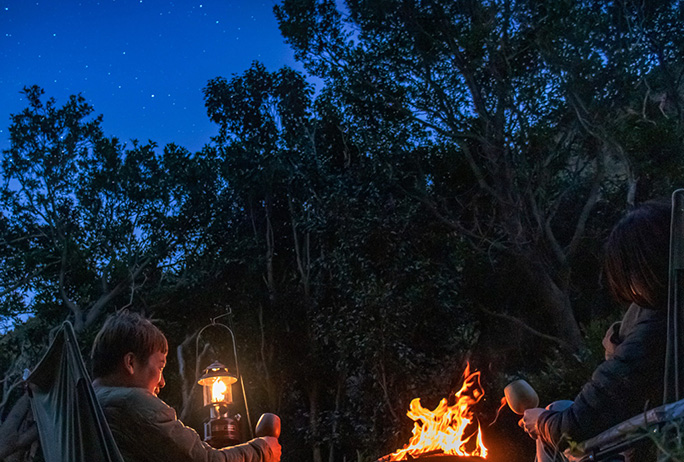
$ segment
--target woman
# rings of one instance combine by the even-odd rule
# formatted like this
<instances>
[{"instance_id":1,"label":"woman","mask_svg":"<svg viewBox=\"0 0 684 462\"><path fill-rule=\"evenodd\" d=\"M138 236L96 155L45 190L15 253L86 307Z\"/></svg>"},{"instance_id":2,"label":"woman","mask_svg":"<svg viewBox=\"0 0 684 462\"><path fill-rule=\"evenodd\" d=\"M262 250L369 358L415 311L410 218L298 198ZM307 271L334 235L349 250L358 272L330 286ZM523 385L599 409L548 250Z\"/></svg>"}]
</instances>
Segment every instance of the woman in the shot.
<instances>
[{"instance_id":1,"label":"woman","mask_svg":"<svg viewBox=\"0 0 684 462\"><path fill-rule=\"evenodd\" d=\"M667 326L668 273L671 207L668 202L648 201L630 211L613 229L605 245L604 273L609 289L617 300L631 304L622 323L611 328L604 342L608 347L606 361L599 365L573 402L565 402L547 409L535 408L525 412L520 424L530 436L537 439L537 461L542 462L564 459L558 457L571 441L581 442L648 409L662 404ZM642 462L645 456L641 455L634 459Z\"/></svg>"}]
</instances>

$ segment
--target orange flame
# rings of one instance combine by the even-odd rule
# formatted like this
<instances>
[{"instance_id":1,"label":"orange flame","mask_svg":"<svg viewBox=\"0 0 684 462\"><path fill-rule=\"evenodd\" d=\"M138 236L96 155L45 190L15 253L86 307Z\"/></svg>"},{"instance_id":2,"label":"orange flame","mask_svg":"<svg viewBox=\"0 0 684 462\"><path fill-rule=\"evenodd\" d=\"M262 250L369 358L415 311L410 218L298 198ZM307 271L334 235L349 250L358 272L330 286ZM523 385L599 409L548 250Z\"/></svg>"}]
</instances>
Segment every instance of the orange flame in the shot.
<instances>
[{"instance_id":1,"label":"orange flame","mask_svg":"<svg viewBox=\"0 0 684 462\"><path fill-rule=\"evenodd\" d=\"M413 435L406 446L382 459L389 461L398 461L407 460L407 455L414 457L425 453L442 452L446 455L467 456L475 456L486 458L487 450L482 441L482 433L479 423L475 421L471 407L478 402L484 395L480 382L480 371L470 373L469 363L464 373L464 382L461 388L455 395L455 404L448 406L446 398L442 399L436 409L431 411L422 407L419 398L412 399L407 415L414 421ZM471 431L474 424L478 425L476 431ZM473 449L468 450L467 445ZM476 441L472 442L474 436ZM469 434L465 433L470 430Z\"/></svg>"},{"instance_id":2,"label":"orange flame","mask_svg":"<svg viewBox=\"0 0 684 462\"><path fill-rule=\"evenodd\" d=\"M217 380L212 384L211 391L212 399L212 403L218 403L222 402L226 400L225 395L228 389L228 387L223 380Z\"/></svg>"}]
</instances>

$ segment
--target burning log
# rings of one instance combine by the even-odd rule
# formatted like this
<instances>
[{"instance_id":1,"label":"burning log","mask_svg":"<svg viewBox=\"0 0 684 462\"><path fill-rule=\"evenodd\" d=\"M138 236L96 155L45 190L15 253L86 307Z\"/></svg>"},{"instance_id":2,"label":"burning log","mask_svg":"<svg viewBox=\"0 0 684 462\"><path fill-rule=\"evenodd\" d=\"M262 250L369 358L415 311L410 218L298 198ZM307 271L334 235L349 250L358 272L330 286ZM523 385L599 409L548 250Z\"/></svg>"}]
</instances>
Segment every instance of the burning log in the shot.
<instances>
[{"instance_id":1,"label":"burning log","mask_svg":"<svg viewBox=\"0 0 684 462\"><path fill-rule=\"evenodd\" d=\"M434 455L424 455L416 458L411 457L405 460L408 462L475 462L486 462L487 459L475 456L457 456L441 454L436 454ZM387 456L377 460L377 462L386 462L390 459L386 459Z\"/></svg>"},{"instance_id":2,"label":"burning log","mask_svg":"<svg viewBox=\"0 0 684 462\"><path fill-rule=\"evenodd\" d=\"M480 371L472 373L468 364L464 373L464 381L460 390L454 394L454 405L449 405L446 399L442 399L437 407L431 411L422 407L419 398L412 400L407 415L414 421L413 436L405 447L379 459L378 462L391 462L398 461L423 460L433 462L471 462L484 460L487 456L487 450L482 441L482 432L479 424L474 417L472 407L485 396L480 383Z\"/></svg>"}]
</instances>

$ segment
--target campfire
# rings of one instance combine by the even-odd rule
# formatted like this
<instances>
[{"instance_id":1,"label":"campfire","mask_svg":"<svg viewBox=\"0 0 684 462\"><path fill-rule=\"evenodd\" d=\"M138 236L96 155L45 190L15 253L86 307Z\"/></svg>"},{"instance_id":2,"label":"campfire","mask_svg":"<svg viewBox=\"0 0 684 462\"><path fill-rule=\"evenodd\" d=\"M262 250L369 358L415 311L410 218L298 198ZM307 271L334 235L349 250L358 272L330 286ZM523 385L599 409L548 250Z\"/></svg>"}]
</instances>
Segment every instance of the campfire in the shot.
<instances>
[{"instance_id":1,"label":"campfire","mask_svg":"<svg viewBox=\"0 0 684 462\"><path fill-rule=\"evenodd\" d=\"M413 435L405 447L379 459L383 462L410 460L422 457L443 456L454 456L487 458L487 449L483 443L480 425L474 417L472 408L484 395L480 382L480 371L471 373L469 363L465 369L463 384L459 391L454 394L451 401L455 404L448 405L448 398L443 398L435 409L431 411L422 407L419 398L412 399L407 415L414 421Z\"/></svg>"}]
</instances>

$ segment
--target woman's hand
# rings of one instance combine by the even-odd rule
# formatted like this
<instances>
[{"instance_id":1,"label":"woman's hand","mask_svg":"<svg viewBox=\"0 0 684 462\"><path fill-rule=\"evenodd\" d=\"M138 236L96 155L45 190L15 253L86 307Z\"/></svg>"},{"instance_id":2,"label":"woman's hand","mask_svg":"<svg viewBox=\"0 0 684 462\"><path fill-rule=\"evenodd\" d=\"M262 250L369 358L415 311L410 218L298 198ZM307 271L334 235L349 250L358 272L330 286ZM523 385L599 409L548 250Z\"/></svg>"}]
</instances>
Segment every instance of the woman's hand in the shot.
<instances>
[{"instance_id":1,"label":"woman's hand","mask_svg":"<svg viewBox=\"0 0 684 462\"><path fill-rule=\"evenodd\" d=\"M545 410L544 408L532 408L526 410L523 415L522 419L517 424L522 428L535 440L538 436L536 429L536 425L539 417Z\"/></svg>"}]
</instances>

